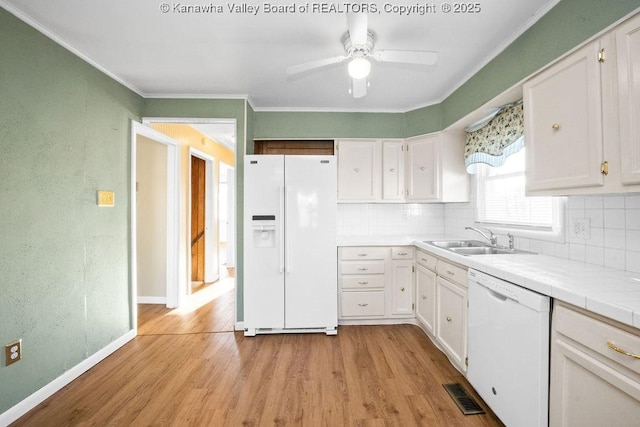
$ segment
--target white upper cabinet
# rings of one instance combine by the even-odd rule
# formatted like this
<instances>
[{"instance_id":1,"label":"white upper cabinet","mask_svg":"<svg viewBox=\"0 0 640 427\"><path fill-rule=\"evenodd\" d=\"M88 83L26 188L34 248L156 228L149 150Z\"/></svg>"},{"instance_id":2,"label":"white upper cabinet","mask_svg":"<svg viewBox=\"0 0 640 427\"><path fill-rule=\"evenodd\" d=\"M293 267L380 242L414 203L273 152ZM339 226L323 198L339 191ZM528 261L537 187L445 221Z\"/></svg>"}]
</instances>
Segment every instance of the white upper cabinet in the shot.
<instances>
[{"instance_id":1,"label":"white upper cabinet","mask_svg":"<svg viewBox=\"0 0 640 427\"><path fill-rule=\"evenodd\" d=\"M404 199L405 177L405 144L403 140L383 140L382 145L382 199L392 201L401 201Z\"/></svg>"},{"instance_id":2,"label":"white upper cabinet","mask_svg":"<svg viewBox=\"0 0 640 427\"><path fill-rule=\"evenodd\" d=\"M614 31L615 36L618 70L618 92L620 132L621 178L623 184L640 184L640 14L624 23Z\"/></svg>"},{"instance_id":3,"label":"white upper cabinet","mask_svg":"<svg viewBox=\"0 0 640 427\"><path fill-rule=\"evenodd\" d=\"M526 189L528 195L559 195L636 192L640 190L640 77L640 13L605 34L581 47L524 83L525 143L527 148Z\"/></svg>"},{"instance_id":4,"label":"white upper cabinet","mask_svg":"<svg viewBox=\"0 0 640 427\"><path fill-rule=\"evenodd\" d=\"M409 140L407 143L407 184L406 199L413 201L430 201L438 199L439 188L438 183L440 166L438 153L440 136L439 134L432 134ZM459 160L463 162L463 156Z\"/></svg>"},{"instance_id":5,"label":"white upper cabinet","mask_svg":"<svg viewBox=\"0 0 640 427\"><path fill-rule=\"evenodd\" d=\"M381 198L380 178L381 156L380 141L374 140L340 140L337 147L338 151L338 199L349 201L375 201Z\"/></svg>"},{"instance_id":6,"label":"white upper cabinet","mask_svg":"<svg viewBox=\"0 0 640 427\"><path fill-rule=\"evenodd\" d=\"M464 166L464 133L456 132L442 132L403 140L339 140L337 152L338 158L338 201L343 202L465 202L469 200L469 178Z\"/></svg>"},{"instance_id":7,"label":"white upper cabinet","mask_svg":"<svg viewBox=\"0 0 640 427\"><path fill-rule=\"evenodd\" d=\"M601 67L598 57L602 45L599 40L584 47L525 83L524 90L525 133L527 152L526 184L528 191L548 190L584 187L601 186L605 181L600 169L603 158Z\"/></svg>"}]
</instances>

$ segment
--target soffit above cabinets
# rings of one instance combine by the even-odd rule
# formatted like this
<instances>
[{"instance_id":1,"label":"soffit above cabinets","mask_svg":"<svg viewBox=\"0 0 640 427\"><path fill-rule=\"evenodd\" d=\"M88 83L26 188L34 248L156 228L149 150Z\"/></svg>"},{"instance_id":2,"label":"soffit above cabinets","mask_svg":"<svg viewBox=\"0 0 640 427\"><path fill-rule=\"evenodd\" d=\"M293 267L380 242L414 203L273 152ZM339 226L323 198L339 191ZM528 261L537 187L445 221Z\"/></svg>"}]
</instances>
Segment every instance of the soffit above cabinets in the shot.
<instances>
[{"instance_id":1,"label":"soffit above cabinets","mask_svg":"<svg viewBox=\"0 0 640 427\"><path fill-rule=\"evenodd\" d=\"M294 65L345 54L341 38L347 29L346 10L356 3L322 3L275 0L270 5L295 5L296 12L265 12L265 2L165 2L158 0L115 0L96 2L80 0L0 0L0 5L141 95L147 97L248 98L256 110L368 111L403 112L440 102L450 94L556 4L560 0L481 0L475 13L446 13L441 9L445 4L460 8L463 3L434 3L420 15L421 9L406 9L406 14L399 14L397 6L392 11L388 5L423 6L427 4L413 1L371 1L379 13L369 13L368 26L376 35L375 49L437 51L439 60L436 65L427 69L412 66L373 62L366 96L355 100L350 94L346 62L288 80L285 69ZM303 13L302 8L306 5L322 4L325 9ZM216 12L194 11L199 5L222 9ZM260 6L258 12L252 13L249 6Z\"/></svg>"}]
</instances>

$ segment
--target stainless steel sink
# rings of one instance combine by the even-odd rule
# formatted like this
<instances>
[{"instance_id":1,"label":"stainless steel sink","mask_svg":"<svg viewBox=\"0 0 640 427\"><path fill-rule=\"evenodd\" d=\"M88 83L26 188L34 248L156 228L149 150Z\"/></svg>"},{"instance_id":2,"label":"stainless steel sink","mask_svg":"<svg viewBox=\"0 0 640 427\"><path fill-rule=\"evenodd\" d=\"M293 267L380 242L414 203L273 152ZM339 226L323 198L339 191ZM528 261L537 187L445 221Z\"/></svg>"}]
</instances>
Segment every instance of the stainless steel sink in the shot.
<instances>
[{"instance_id":1,"label":"stainless steel sink","mask_svg":"<svg viewBox=\"0 0 640 427\"><path fill-rule=\"evenodd\" d=\"M445 241L426 241L424 242L438 247L447 249L458 248L488 247L487 243L481 241L471 240L449 240Z\"/></svg>"},{"instance_id":2,"label":"stainless steel sink","mask_svg":"<svg viewBox=\"0 0 640 427\"><path fill-rule=\"evenodd\" d=\"M517 250L511 250L507 248L485 246L483 247L466 247L450 248L451 251L462 255L475 255L498 254L506 254L525 253Z\"/></svg>"},{"instance_id":3,"label":"stainless steel sink","mask_svg":"<svg viewBox=\"0 0 640 427\"><path fill-rule=\"evenodd\" d=\"M533 254L530 252L514 249L513 250L506 247L496 246L492 246L485 242L474 240L444 240L442 241L425 241L423 242L464 256L473 255L510 254Z\"/></svg>"}]
</instances>

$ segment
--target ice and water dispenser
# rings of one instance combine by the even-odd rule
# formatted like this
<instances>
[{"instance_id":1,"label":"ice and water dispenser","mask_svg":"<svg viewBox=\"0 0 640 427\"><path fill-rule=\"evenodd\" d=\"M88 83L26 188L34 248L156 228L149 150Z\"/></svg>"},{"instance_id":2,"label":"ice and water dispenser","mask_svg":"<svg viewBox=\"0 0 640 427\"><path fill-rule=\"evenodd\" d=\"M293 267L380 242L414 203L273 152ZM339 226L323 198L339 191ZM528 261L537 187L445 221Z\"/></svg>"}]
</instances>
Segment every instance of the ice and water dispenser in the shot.
<instances>
[{"instance_id":1,"label":"ice and water dispenser","mask_svg":"<svg viewBox=\"0 0 640 427\"><path fill-rule=\"evenodd\" d=\"M252 215L253 243L254 247L276 247L276 220L275 215Z\"/></svg>"}]
</instances>

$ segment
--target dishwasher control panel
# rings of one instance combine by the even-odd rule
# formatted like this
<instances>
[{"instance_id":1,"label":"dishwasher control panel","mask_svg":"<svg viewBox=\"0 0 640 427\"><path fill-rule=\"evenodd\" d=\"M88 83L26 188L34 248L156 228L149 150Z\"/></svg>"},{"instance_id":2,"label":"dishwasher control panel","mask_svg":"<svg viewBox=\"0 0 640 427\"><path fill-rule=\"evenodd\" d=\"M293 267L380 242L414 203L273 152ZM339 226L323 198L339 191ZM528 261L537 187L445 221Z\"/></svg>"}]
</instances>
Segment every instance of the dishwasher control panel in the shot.
<instances>
[{"instance_id":1,"label":"dishwasher control panel","mask_svg":"<svg viewBox=\"0 0 640 427\"><path fill-rule=\"evenodd\" d=\"M468 274L468 280L479 284L493 292L497 297L508 298L537 311L550 312L550 299L546 296L501 279L473 269L469 269Z\"/></svg>"}]
</instances>

